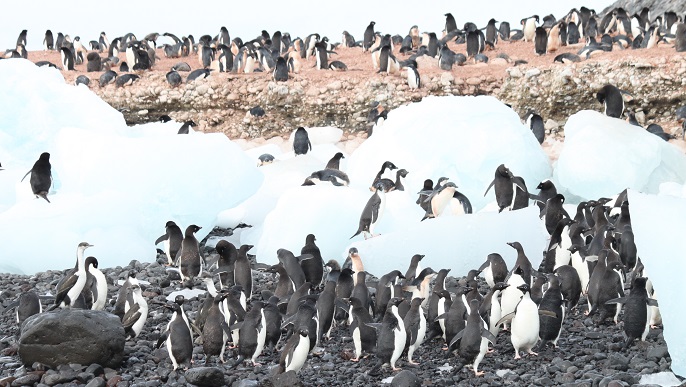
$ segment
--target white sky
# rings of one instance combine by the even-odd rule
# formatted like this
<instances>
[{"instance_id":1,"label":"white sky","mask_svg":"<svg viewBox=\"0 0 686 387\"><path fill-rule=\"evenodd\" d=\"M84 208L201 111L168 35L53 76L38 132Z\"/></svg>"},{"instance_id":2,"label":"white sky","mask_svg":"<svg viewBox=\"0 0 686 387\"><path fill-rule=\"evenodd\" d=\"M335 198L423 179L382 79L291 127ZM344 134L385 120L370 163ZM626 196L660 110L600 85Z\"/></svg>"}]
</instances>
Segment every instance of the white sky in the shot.
<instances>
[{"instance_id":1,"label":"white sky","mask_svg":"<svg viewBox=\"0 0 686 387\"><path fill-rule=\"evenodd\" d=\"M274 0L250 1L211 0L194 1L180 0L158 1L129 1L117 0L105 2L74 0L67 2L5 2L3 9L4 18L0 26L0 49L14 48L20 30L28 29L28 50L41 49L45 30L50 29L56 38L58 32L80 37L83 42L97 39L101 31L105 31L110 40L131 31L140 39L150 32L171 32L181 37L192 33L196 38L204 34L217 35L221 26L226 26L232 38L239 36L244 40L251 40L265 28L270 34L277 30L302 37L315 32L328 36L331 41L338 42L343 30L350 32L357 40L361 40L364 30L370 21L374 20L378 31L405 36L412 25L418 25L421 31L432 31L440 33L444 26L446 12L451 12L460 28L466 21L473 21L480 27L485 26L490 18L510 22L512 28L518 28L518 23L522 18L537 14L542 17L551 13L559 18L571 8L585 6L600 12L613 0L557 1L511 0L472 1L424 0L369 1L349 0L326 1Z\"/></svg>"}]
</instances>

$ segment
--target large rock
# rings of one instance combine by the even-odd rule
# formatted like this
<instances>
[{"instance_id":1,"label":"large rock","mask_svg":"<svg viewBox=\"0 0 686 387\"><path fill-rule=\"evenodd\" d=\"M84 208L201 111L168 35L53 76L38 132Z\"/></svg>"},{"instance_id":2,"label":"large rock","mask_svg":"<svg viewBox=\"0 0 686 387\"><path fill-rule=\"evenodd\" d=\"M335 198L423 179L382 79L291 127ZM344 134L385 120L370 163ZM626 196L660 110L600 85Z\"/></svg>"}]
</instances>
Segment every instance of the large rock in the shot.
<instances>
[{"instance_id":1,"label":"large rock","mask_svg":"<svg viewBox=\"0 0 686 387\"><path fill-rule=\"evenodd\" d=\"M211 387L218 386L222 386L226 385L222 370L216 367L198 367L196 368L192 368L186 371L184 376L185 376L187 382L195 385Z\"/></svg>"},{"instance_id":2,"label":"large rock","mask_svg":"<svg viewBox=\"0 0 686 387\"><path fill-rule=\"evenodd\" d=\"M19 344L19 356L24 364L32 364L38 362L54 367L63 364L75 363L80 364L88 364L97 363L109 368L117 368L122 363L125 341L125 334L121 323L117 316L103 311L81 310L72 310L66 309L51 313L43 313L33 316L26 320L23 326Z\"/></svg>"}]
</instances>

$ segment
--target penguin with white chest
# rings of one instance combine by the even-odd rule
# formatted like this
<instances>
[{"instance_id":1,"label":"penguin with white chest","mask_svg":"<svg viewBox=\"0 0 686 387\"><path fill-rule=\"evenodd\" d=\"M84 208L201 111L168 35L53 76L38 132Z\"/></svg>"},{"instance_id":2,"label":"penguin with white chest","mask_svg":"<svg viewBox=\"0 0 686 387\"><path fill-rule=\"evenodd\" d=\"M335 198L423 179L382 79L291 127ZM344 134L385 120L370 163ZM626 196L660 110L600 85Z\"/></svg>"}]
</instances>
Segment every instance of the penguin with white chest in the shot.
<instances>
[{"instance_id":1,"label":"penguin with white chest","mask_svg":"<svg viewBox=\"0 0 686 387\"><path fill-rule=\"evenodd\" d=\"M123 317L122 322L127 338L135 338L140 334L148 316L148 307L147 302L143 296L140 285L137 284L130 287L133 298L133 303Z\"/></svg>"},{"instance_id":2,"label":"penguin with white chest","mask_svg":"<svg viewBox=\"0 0 686 387\"><path fill-rule=\"evenodd\" d=\"M367 239L374 236L374 228L378 223L384 212L386 200L385 193L381 184L378 182L373 186L377 189L370 198L364 208L361 215L357 232L353 235L350 239L364 232L365 239Z\"/></svg>"},{"instance_id":3,"label":"penguin with white chest","mask_svg":"<svg viewBox=\"0 0 686 387\"><path fill-rule=\"evenodd\" d=\"M625 305L624 320L624 332L626 336L625 348L628 348L634 341L639 338L644 342L650 328L652 308L657 306L657 301L649 297L646 287L648 279L644 277L639 277L634 279L633 285L629 296L613 299L606 302L608 304L617 303L621 303Z\"/></svg>"},{"instance_id":4,"label":"penguin with white chest","mask_svg":"<svg viewBox=\"0 0 686 387\"><path fill-rule=\"evenodd\" d=\"M414 298L411 303L411 306L403 321L407 335L407 340L406 344L408 347L407 357L408 359L408 363L414 365L419 364L412 360L414 352L423 343L427 328L427 321L421 308L421 305L424 300L423 298Z\"/></svg>"},{"instance_id":5,"label":"penguin with white chest","mask_svg":"<svg viewBox=\"0 0 686 387\"><path fill-rule=\"evenodd\" d=\"M74 304L86 285L87 279L85 260L83 256L86 249L93 246L86 242L81 242L77 248L77 269L70 274L58 284L57 293L55 299L55 305L50 309L52 310L58 307L64 308L68 307L72 308Z\"/></svg>"},{"instance_id":6,"label":"penguin with white chest","mask_svg":"<svg viewBox=\"0 0 686 387\"><path fill-rule=\"evenodd\" d=\"M487 256L487 260L480 266L478 270L484 277L489 287L493 288L496 283L500 282L504 282L507 276L508 272L506 263L500 254L496 253L492 253Z\"/></svg>"},{"instance_id":7,"label":"penguin with white chest","mask_svg":"<svg viewBox=\"0 0 686 387\"><path fill-rule=\"evenodd\" d=\"M165 226L166 233L158 238L155 242L155 246L156 245L163 241L164 251L167 257L167 263L170 267L175 264L176 256L181 247L183 239L183 234L180 228L176 223L172 221L168 221Z\"/></svg>"},{"instance_id":8,"label":"penguin with white chest","mask_svg":"<svg viewBox=\"0 0 686 387\"><path fill-rule=\"evenodd\" d=\"M163 343L165 343L169 357L172 361L174 371L181 365L185 369L189 369L193 351L193 338L189 323L183 309L184 297L178 296L174 303L165 306L173 311L172 316L166 328L165 332L161 334L158 340L156 348L160 348Z\"/></svg>"},{"instance_id":9,"label":"penguin with white chest","mask_svg":"<svg viewBox=\"0 0 686 387\"><path fill-rule=\"evenodd\" d=\"M394 365L400 357L405 347L407 335L403 321L398 312L398 306L404 299L396 297L390 300L382 323L378 335L376 355L379 359L381 366L389 364L394 372L400 370Z\"/></svg>"},{"instance_id":10,"label":"penguin with white chest","mask_svg":"<svg viewBox=\"0 0 686 387\"><path fill-rule=\"evenodd\" d=\"M235 363L229 368L234 368L247 359L251 360L254 367L260 365L255 361L260 355L264 347L266 339L266 321L263 309L263 304L260 300L252 304L252 308L246 313L244 320L240 323L236 324L239 330L239 335L240 339L238 344L239 352L239 356ZM232 326L231 329L237 328Z\"/></svg>"},{"instance_id":11,"label":"penguin with white chest","mask_svg":"<svg viewBox=\"0 0 686 387\"><path fill-rule=\"evenodd\" d=\"M304 328L299 330L298 334L293 334L287 341L281 354L278 371L280 373L291 371L299 372L307 359L307 356L309 352L310 339L308 338L309 334L308 329Z\"/></svg>"}]
</instances>

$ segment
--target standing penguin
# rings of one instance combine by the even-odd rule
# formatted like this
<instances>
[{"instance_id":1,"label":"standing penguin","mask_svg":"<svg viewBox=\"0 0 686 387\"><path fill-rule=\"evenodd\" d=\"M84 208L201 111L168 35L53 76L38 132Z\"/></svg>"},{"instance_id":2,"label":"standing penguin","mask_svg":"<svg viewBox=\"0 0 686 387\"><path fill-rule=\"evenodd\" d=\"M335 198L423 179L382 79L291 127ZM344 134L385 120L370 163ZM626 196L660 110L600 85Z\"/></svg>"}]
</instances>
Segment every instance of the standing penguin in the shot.
<instances>
[{"instance_id":1,"label":"standing penguin","mask_svg":"<svg viewBox=\"0 0 686 387\"><path fill-rule=\"evenodd\" d=\"M515 360L521 358L520 354L520 350L526 351L530 354L537 355L532 349L538 340L540 324L539 317L539 312L535 303L531 300L530 293L530 288L528 284L523 284L517 287L523 294L522 298L514 312L504 316L498 323L499 324L509 319L512 319L511 330L511 339L515 352Z\"/></svg>"},{"instance_id":2,"label":"standing penguin","mask_svg":"<svg viewBox=\"0 0 686 387\"><path fill-rule=\"evenodd\" d=\"M308 329L302 327L298 332L298 334L294 334L289 338L284 347L280 357L278 371L280 373L291 371L299 372L306 360L308 355L310 342Z\"/></svg>"},{"instance_id":3,"label":"standing penguin","mask_svg":"<svg viewBox=\"0 0 686 387\"><path fill-rule=\"evenodd\" d=\"M596 95L597 100L604 105L604 114L610 117L618 118L622 117L625 106L622 92L615 86L608 84L607 83Z\"/></svg>"},{"instance_id":4,"label":"standing penguin","mask_svg":"<svg viewBox=\"0 0 686 387\"><path fill-rule=\"evenodd\" d=\"M500 282L504 282L507 276L508 272L506 263L500 254L496 253L492 253L487 256L487 260L482 264L478 270L484 277L489 287L493 288L496 283Z\"/></svg>"},{"instance_id":5,"label":"standing penguin","mask_svg":"<svg viewBox=\"0 0 686 387\"><path fill-rule=\"evenodd\" d=\"M473 299L470 303L470 311L466 323L465 328L456 334L451 341L450 346L454 345L459 339L460 343L458 351L461 358L468 363L471 362L475 376L482 376L485 372L478 372L478 365L486 354L488 347L488 342L495 344L496 339L494 335L484 327L484 322L478 312L479 304L477 300Z\"/></svg>"},{"instance_id":6,"label":"standing penguin","mask_svg":"<svg viewBox=\"0 0 686 387\"><path fill-rule=\"evenodd\" d=\"M374 28L375 22L371 21L369 25L367 27L364 32L363 39L363 50L364 52L368 51L374 42Z\"/></svg>"},{"instance_id":7,"label":"standing penguin","mask_svg":"<svg viewBox=\"0 0 686 387\"><path fill-rule=\"evenodd\" d=\"M331 338L331 331L333 327L333 323L335 310L336 292L336 283L333 281L327 281L322 292L320 293L316 303L317 313L320 322L317 340L319 343L321 340L323 335L326 334L327 338Z\"/></svg>"},{"instance_id":8,"label":"standing penguin","mask_svg":"<svg viewBox=\"0 0 686 387\"><path fill-rule=\"evenodd\" d=\"M324 263L319 249L315 243L316 239L315 234L307 234L305 245L301 250L300 265L303 271L306 281L311 283L317 288L322 282L324 271Z\"/></svg>"},{"instance_id":9,"label":"standing penguin","mask_svg":"<svg viewBox=\"0 0 686 387\"><path fill-rule=\"evenodd\" d=\"M439 321L436 321L437 317L447 311L445 303L446 299L439 296L440 291L446 290L445 284L446 278L451 269L441 269L435 278L434 285L428 302L427 321L427 328L428 334L426 339L428 340L438 335L443 335L443 329Z\"/></svg>"},{"instance_id":10,"label":"standing penguin","mask_svg":"<svg viewBox=\"0 0 686 387\"><path fill-rule=\"evenodd\" d=\"M327 164L324 169L333 169L340 170L340 160L344 158L346 158L345 157L342 152L337 152L327 163Z\"/></svg>"},{"instance_id":11,"label":"standing penguin","mask_svg":"<svg viewBox=\"0 0 686 387\"><path fill-rule=\"evenodd\" d=\"M521 20L522 29L525 42L533 41L536 34L536 25L539 21L539 15L534 15L532 16Z\"/></svg>"},{"instance_id":12,"label":"standing penguin","mask_svg":"<svg viewBox=\"0 0 686 387\"><path fill-rule=\"evenodd\" d=\"M168 260L167 265L171 266L176 264L176 257L181 247L183 239L183 234L179 226L178 227L174 221L168 221L165 226L166 233L158 238L155 242L155 246L156 245L163 241L164 243L164 251L166 255Z\"/></svg>"},{"instance_id":13,"label":"standing penguin","mask_svg":"<svg viewBox=\"0 0 686 387\"><path fill-rule=\"evenodd\" d=\"M564 218L571 218L563 206L565 199L562 194L557 194L546 201L545 210L544 209L545 217L545 225L546 229L551 236L553 234L560 221Z\"/></svg>"},{"instance_id":14,"label":"standing penguin","mask_svg":"<svg viewBox=\"0 0 686 387\"><path fill-rule=\"evenodd\" d=\"M98 263L97 259L91 256L91 257L86 258L86 267L89 275L88 276L90 281L87 281L87 287L91 288L87 290L92 294L92 303L91 310L103 310L107 299L107 281L105 275L98 268Z\"/></svg>"},{"instance_id":15,"label":"standing penguin","mask_svg":"<svg viewBox=\"0 0 686 387\"><path fill-rule=\"evenodd\" d=\"M598 255L598 261L589 279L587 296L589 309L587 315L591 316L600 309L600 318L601 322L609 315L614 316L615 322L618 322L618 315L621 308L621 304L606 304L607 301L618 298L624 297L624 288L622 283L621 264L618 259L611 259L613 256L609 254L609 250L603 248Z\"/></svg>"},{"instance_id":16,"label":"standing penguin","mask_svg":"<svg viewBox=\"0 0 686 387\"><path fill-rule=\"evenodd\" d=\"M199 250L199 243L194 234L202 228L196 225L191 225L186 228L184 235L184 238L182 242L181 250L179 251L178 264L182 280L189 279L199 276L203 270L203 263L204 259Z\"/></svg>"},{"instance_id":17,"label":"standing penguin","mask_svg":"<svg viewBox=\"0 0 686 387\"><path fill-rule=\"evenodd\" d=\"M148 316L148 306L146 301L142 294L140 285L136 284L130 287L130 291L133 297L133 303L123 317L122 322L127 338L135 338L140 334Z\"/></svg>"},{"instance_id":18,"label":"standing penguin","mask_svg":"<svg viewBox=\"0 0 686 387\"><path fill-rule=\"evenodd\" d=\"M295 155L302 155L307 154L307 152L312 150L312 146L307 133L306 129L300 126L296 131L294 137L293 143L293 147Z\"/></svg>"},{"instance_id":19,"label":"standing penguin","mask_svg":"<svg viewBox=\"0 0 686 387\"><path fill-rule=\"evenodd\" d=\"M246 299L250 299L252 296L252 271L251 264L247 256L247 252L254 246L251 245L242 245L239 249L237 258L234 265L234 276L235 284L242 286Z\"/></svg>"},{"instance_id":20,"label":"standing penguin","mask_svg":"<svg viewBox=\"0 0 686 387\"><path fill-rule=\"evenodd\" d=\"M350 334L353 339L353 343L355 348L355 357L350 360L354 362L358 362L363 351L369 353L374 352L377 342L377 331L371 326L367 324L372 324L372 319L367 309L363 306L362 301L353 297L348 299L349 309L352 315L352 322L349 327Z\"/></svg>"},{"instance_id":21,"label":"standing penguin","mask_svg":"<svg viewBox=\"0 0 686 387\"><path fill-rule=\"evenodd\" d=\"M504 164L500 164L496 169L494 179L489 185L484 195L485 197L491 187L494 187L496 197L496 201L500 212L507 208L509 211L513 206L515 197L515 189L526 190L521 184L514 179L514 175L512 173Z\"/></svg>"},{"instance_id":22,"label":"standing penguin","mask_svg":"<svg viewBox=\"0 0 686 387\"><path fill-rule=\"evenodd\" d=\"M252 362L253 366L261 365L255 361L261 353L265 343L266 337L266 321L263 309L263 301L257 301L252 304L252 308L247 312L243 321L237 324L239 329L239 335L240 339L238 344L239 350L238 349L239 356L235 363L229 368L234 368L249 358Z\"/></svg>"},{"instance_id":23,"label":"standing penguin","mask_svg":"<svg viewBox=\"0 0 686 387\"><path fill-rule=\"evenodd\" d=\"M43 152L40 156L31 169L24 176L21 181L30 173L31 174L30 183L33 194L37 197L43 197L49 204L50 202L47 196L51 186L52 182L51 165L49 160L51 155L47 152Z\"/></svg>"},{"instance_id":24,"label":"standing penguin","mask_svg":"<svg viewBox=\"0 0 686 387\"><path fill-rule=\"evenodd\" d=\"M405 347L407 335L403 321L398 312L398 305L404 300L396 297L390 300L382 323L378 333L376 356L379 357L380 365L389 364L394 372L400 369L395 366L396 362L400 357Z\"/></svg>"},{"instance_id":25,"label":"standing penguin","mask_svg":"<svg viewBox=\"0 0 686 387\"><path fill-rule=\"evenodd\" d=\"M19 297L17 307L16 305L15 314L16 322L20 325L28 318L43 311L39 296L32 290L21 293Z\"/></svg>"},{"instance_id":26,"label":"standing penguin","mask_svg":"<svg viewBox=\"0 0 686 387\"><path fill-rule=\"evenodd\" d=\"M360 217L358 229L354 235L349 239L351 239L363 232L365 239L367 239L374 236L373 230L376 225L382 216L385 208L385 202L386 200L384 191L381 183L377 182L375 185L376 190L372 195L365 206Z\"/></svg>"},{"instance_id":27,"label":"standing penguin","mask_svg":"<svg viewBox=\"0 0 686 387\"><path fill-rule=\"evenodd\" d=\"M565 301L567 313L577 305L582 291L581 282L577 271L573 266L567 265L563 265L553 271L559 279L560 283L560 290Z\"/></svg>"},{"instance_id":28,"label":"standing penguin","mask_svg":"<svg viewBox=\"0 0 686 387\"><path fill-rule=\"evenodd\" d=\"M187 318L182 308L183 298L177 299L177 302L165 306L173 311L172 316L166 328L165 332L160 335L156 347L159 348L165 342L169 357L172 361L174 372L181 364L185 370L190 367L193 351L193 338Z\"/></svg>"},{"instance_id":29,"label":"standing penguin","mask_svg":"<svg viewBox=\"0 0 686 387\"><path fill-rule=\"evenodd\" d=\"M216 251L219 253L219 257L216 263L217 267L217 273L219 273L220 281L220 286L229 288L235 285L234 270L234 266L238 256L238 252L233 244L225 240L220 240L215 247Z\"/></svg>"},{"instance_id":30,"label":"standing penguin","mask_svg":"<svg viewBox=\"0 0 686 387\"><path fill-rule=\"evenodd\" d=\"M74 70L75 58L73 53L69 48L65 47L61 47L60 49L61 55L61 59L63 67L63 70L73 71Z\"/></svg>"},{"instance_id":31,"label":"standing penguin","mask_svg":"<svg viewBox=\"0 0 686 387\"><path fill-rule=\"evenodd\" d=\"M403 319L403 323L407 334L406 345L408 349L407 355L408 363L414 365L419 364L412 360L414 352L423 343L427 328L427 321L421 308L421 305L424 300L423 298L414 298L411 303L411 307Z\"/></svg>"},{"instance_id":32,"label":"standing penguin","mask_svg":"<svg viewBox=\"0 0 686 387\"><path fill-rule=\"evenodd\" d=\"M490 332L494 335L497 335L499 331L499 327L496 323L502 318L502 310L499 298L501 291L510 286L506 283L502 282L497 282L491 289L484 298L479 308L479 313L484 321L486 322Z\"/></svg>"},{"instance_id":33,"label":"standing penguin","mask_svg":"<svg viewBox=\"0 0 686 387\"><path fill-rule=\"evenodd\" d=\"M203 344L202 345L205 356L205 365L208 365L211 356L219 356L220 363L224 363L224 353L227 341L229 340L228 327L224 318L220 305L226 296L226 293L220 293L213 297L212 305L209 310L202 331Z\"/></svg>"},{"instance_id":34,"label":"standing penguin","mask_svg":"<svg viewBox=\"0 0 686 387\"><path fill-rule=\"evenodd\" d=\"M547 278L548 287L545 291L539 305L539 311L548 311L556 315L555 316L545 315L539 315L539 337L541 340L540 348L545 348L547 341L552 341L554 347L557 348L557 342L560 336L565 316L565 308L563 305L564 302L560 287L560 282L556 275L548 273Z\"/></svg>"},{"instance_id":35,"label":"standing penguin","mask_svg":"<svg viewBox=\"0 0 686 387\"><path fill-rule=\"evenodd\" d=\"M398 280L405 278L399 270L394 270L382 276L378 281L375 296L375 317L378 321L382 319L387 307L389 301L396 296L395 293L395 286Z\"/></svg>"},{"instance_id":36,"label":"standing penguin","mask_svg":"<svg viewBox=\"0 0 686 387\"><path fill-rule=\"evenodd\" d=\"M625 307L624 318L624 330L626 337L625 348L629 347L635 339L639 338L644 342L650 328L652 308L648 306L657 307L657 301L649 296L646 288L647 278L643 277L635 278L629 296L613 299L606 302L608 304L612 304L623 303Z\"/></svg>"},{"instance_id":37,"label":"standing penguin","mask_svg":"<svg viewBox=\"0 0 686 387\"><path fill-rule=\"evenodd\" d=\"M297 289L301 287L306 281L306 277L299 263L297 258L289 250L283 249L279 249L277 252L277 257L282 264L285 269L287 273L289 278L293 285L293 289Z\"/></svg>"},{"instance_id":38,"label":"standing penguin","mask_svg":"<svg viewBox=\"0 0 686 387\"><path fill-rule=\"evenodd\" d=\"M545 135L545 128L543 118L538 114L532 110L529 110L526 115L525 118L528 127L529 127L539 143L540 144L544 143Z\"/></svg>"},{"instance_id":39,"label":"standing penguin","mask_svg":"<svg viewBox=\"0 0 686 387\"><path fill-rule=\"evenodd\" d=\"M405 66L407 74L407 80L408 86L410 90L415 90L421 87L421 80L420 75L416 67L412 65Z\"/></svg>"},{"instance_id":40,"label":"standing penguin","mask_svg":"<svg viewBox=\"0 0 686 387\"><path fill-rule=\"evenodd\" d=\"M537 27L535 30L535 36L534 40L535 46L535 54L540 55L545 55L547 52L548 40L548 36L546 30L542 27Z\"/></svg>"}]
</instances>

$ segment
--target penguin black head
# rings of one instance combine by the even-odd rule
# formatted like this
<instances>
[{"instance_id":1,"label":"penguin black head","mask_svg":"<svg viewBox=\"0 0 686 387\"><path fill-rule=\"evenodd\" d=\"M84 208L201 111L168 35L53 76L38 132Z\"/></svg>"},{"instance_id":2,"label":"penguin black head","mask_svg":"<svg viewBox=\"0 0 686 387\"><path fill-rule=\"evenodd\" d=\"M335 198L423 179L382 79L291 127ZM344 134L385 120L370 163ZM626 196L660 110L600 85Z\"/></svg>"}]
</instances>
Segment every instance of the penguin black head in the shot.
<instances>
[{"instance_id":1,"label":"penguin black head","mask_svg":"<svg viewBox=\"0 0 686 387\"><path fill-rule=\"evenodd\" d=\"M349 250L349 254L347 255L351 256L357 254L359 254L359 252L357 248L353 247L352 246Z\"/></svg>"},{"instance_id":2,"label":"penguin black head","mask_svg":"<svg viewBox=\"0 0 686 387\"><path fill-rule=\"evenodd\" d=\"M174 302L178 305L180 306L184 304L185 300L185 297L182 295L177 295L175 298Z\"/></svg>"},{"instance_id":3,"label":"penguin black head","mask_svg":"<svg viewBox=\"0 0 686 387\"><path fill-rule=\"evenodd\" d=\"M314 234L308 234L306 238L306 244L311 244L315 242L316 240L316 238Z\"/></svg>"},{"instance_id":4,"label":"penguin black head","mask_svg":"<svg viewBox=\"0 0 686 387\"><path fill-rule=\"evenodd\" d=\"M434 185L432 180L431 179L427 179L424 181L423 190L432 190Z\"/></svg>"},{"instance_id":5,"label":"penguin black head","mask_svg":"<svg viewBox=\"0 0 686 387\"><path fill-rule=\"evenodd\" d=\"M451 296L450 292L444 289L436 293L439 297L444 298L450 299L451 297Z\"/></svg>"},{"instance_id":6,"label":"penguin black head","mask_svg":"<svg viewBox=\"0 0 686 387\"><path fill-rule=\"evenodd\" d=\"M352 269L350 268L345 268L341 270L341 271L342 276L344 274L348 276L352 276L353 272L354 273Z\"/></svg>"},{"instance_id":7,"label":"penguin black head","mask_svg":"<svg viewBox=\"0 0 686 387\"><path fill-rule=\"evenodd\" d=\"M519 286L516 288L520 290L524 293L530 292L530 286L526 284L523 284Z\"/></svg>"},{"instance_id":8,"label":"penguin black head","mask_svg":"<svg viewBox=\"0 0 686 387\"><path fill-rule=\"evenodd\" d=\"M503 290L511 285L508 284L503 282L499 282L495 284L494 285L494 289L497 290Z\"/></svg>"},{"instance_id":9,"label":"penguin black head","mask_svg":"<svg viewBox=\"0 0 686 387\"><path fill-rule=\"evenodd\" d=\"M646 277L636 277L633 282L632 290L633 289L645 289L648 278Z\"/></svg>"},{"instance_id":10,"label":"penguin black head","mask_svg":"<svg viewBox=\"0 0 686 387\"><path fill-rule=\"evenodd\" d=\"M426 255L416 254L412 257L412 260L416 260L418 262L422 260L425 256Z\"/></svg>"},{"instance_id":11,"label":"penguin black head","mask_svg":"<svg viewBox=\"0 0 686 387\"><path fill-rule=\"evenodd\" d=\"M396 306L396 307L404 301L404 298L400 297L393 297L389 302L388 306Z\"/></svg>"},{"instance_id":12,"label":"penguin black head","mask_svg":"<svg viewBox=\"0 0 686 387\"><path fill-rule=\"evenodd\" d=\"M548 180L544 180L537 185L536 189L549 189L553 187L554 187L554 183L551 182L553 181Z\"/></svg>"},{"instance_id":13,"label":"penguin black head","mask_svg":"<svg viewBox=\"0 0 686 387\"><path fill-rule=\"evenodd\" d=\"M507 244L513 248L519 251L520 250L522 250L522 247L520 243L518 242L508 242Z\"/></svg>"},{"instance_id":14,"label":"penguin black head","mask_svg":"<svg viewBox=\"0 0 686 387\"><path fill-rule=\"evenodd\" d=\"M336 260L332 259L325 264L325 267L328 267L332 269L333 270L340 270L340 265Z\"/></svg>"},{"instance_id":15,"label":"penguin black head","mask_svg":"<svg viewBox=\"0 0 686 387\"><path fill-rule=\"evenodd\" d=\"M48 152L44 152L40 155L39 160L42 161L49 161L50 155Z\"/></svg>"},{"instance_id":16,"label":"penguin black head","mask_svg":"<svg viewBox=\"0 0 686 387\"><path fill-rule=\"evenodd\" d=\"M196 225L191 225L187 227L186 231L186 235L195 233L201 229L201 227Z\"/></svg>"},{"instance_id":17,"label":"penguin black head","mask_svg":"<svg viewBox=\"0 0 686 387\"><path fill-rule=\"evenodd\" d=\"M89 265L97 269L98 267L98 262L96 258L92 256L90 256L86 258L85 263L86 267L88 268Z\"/></svg>"},{"instance_id":18,"label":"penguin black head","mask_svg":"<svg viewBox=\"0 0 686 387\"><path fill-rule=\"evenodd\" d=\"M301 330L299 332L300 336L304 337L308 337L309 333L308 329L300 329Z\"/></svg>"},{"instance_id":19,"label":"penguin black head","mask_svg":"<svg viewBox=\"0 0 686 387\"><path fill-rule=\"evenodd\" d=\"M170 121L173 119L170 116L166 115L162 115L159 117L159 121L165 123Z\"/></svg>"}]
</instances>

